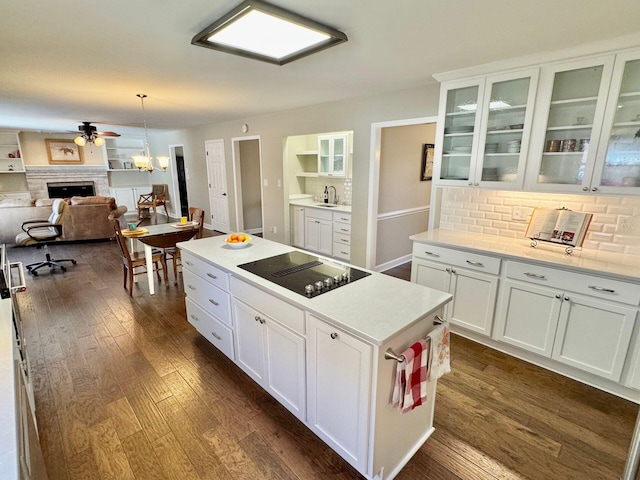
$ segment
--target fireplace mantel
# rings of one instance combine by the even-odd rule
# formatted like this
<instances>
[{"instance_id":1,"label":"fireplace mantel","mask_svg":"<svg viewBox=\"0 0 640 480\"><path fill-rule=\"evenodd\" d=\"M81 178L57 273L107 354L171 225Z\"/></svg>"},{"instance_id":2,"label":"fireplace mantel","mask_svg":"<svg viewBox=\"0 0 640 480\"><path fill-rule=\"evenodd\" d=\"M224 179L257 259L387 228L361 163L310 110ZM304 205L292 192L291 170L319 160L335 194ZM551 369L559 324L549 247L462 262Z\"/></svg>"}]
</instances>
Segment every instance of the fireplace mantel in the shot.
<instances>
[{"instance_id":1,"label":"fireplace mantel","mask_svg":"<svg viewBox=\"0 0 640 480\"><path fill-rule=\"evenodd\" d=\"M89 181L94 182L95 191L96 195L105 196L110 196L110 191L107 171L105 167L101 166L26 166L26 177L28 188L33 199L42 198L48 198L47 182L68 182Z\"/></svg>"}]
</instances>

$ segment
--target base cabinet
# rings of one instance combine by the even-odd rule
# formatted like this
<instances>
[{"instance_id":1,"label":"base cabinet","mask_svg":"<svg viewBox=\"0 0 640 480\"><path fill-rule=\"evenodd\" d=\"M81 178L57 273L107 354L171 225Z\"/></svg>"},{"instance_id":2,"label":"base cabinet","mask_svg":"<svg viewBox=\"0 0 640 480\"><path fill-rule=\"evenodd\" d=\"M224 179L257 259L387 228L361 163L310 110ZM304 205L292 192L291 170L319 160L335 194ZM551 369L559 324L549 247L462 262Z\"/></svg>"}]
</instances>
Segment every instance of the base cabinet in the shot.
<instances>
[{"instance_id":1,"label":"base cabinet","mask_svg":"<svg viewBox=\"0 0 640 480\"><path fill-rule=\"evenodd\" d=\"M333 251L333 225L331 219L331 212L325 212L329 214L328 220L319 216L312 216L311 209L307 210L305 220L305 249L314 251L323 254L331 256Z\"/></svg>"},{"instance_id":2,"label":"base cabinet","mask_svg":"<svg viewBox=\"0 0 640 480\"><path fill-rule=\"evenodd\" d=\"M308 381L308 389L309 405L308 420L310 428L353 466L360 471L366 469L367 449L371 368L371 347L348 334L327 324L314 316L309 316L308 323L309 358Z\"/></svg>"},{"instance_id":3,"label":"base cabinet","mask_svg":"<svg viewBox=\"0 0 640 480\"><path fill-rule=\"evenodd\" d=\"M291 231L291 244L296 247L303 248L305 247L305 207L293 206L291 209L291 222L292 226Z\"/></svg>"}]
</instances>

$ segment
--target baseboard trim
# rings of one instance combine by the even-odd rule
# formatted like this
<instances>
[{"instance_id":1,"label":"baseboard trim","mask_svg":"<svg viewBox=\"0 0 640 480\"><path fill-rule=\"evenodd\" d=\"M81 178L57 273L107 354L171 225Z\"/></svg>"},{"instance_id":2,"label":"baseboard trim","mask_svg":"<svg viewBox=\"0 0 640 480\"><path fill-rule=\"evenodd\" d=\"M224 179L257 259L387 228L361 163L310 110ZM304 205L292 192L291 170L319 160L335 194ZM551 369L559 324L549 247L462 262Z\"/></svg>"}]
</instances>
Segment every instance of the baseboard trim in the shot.
<instances>
[{"instance_id":1,"label":"baseboard trim","mask_svg":"<svg viewBox=\"0 0 640 480\"><path fill-rule=\"evenodd\" d=\"M408 254L403 256L376 266L373 269L374 271L379 272L385 271L403 264L410 262L412 259L412 254Z\"/></svg>"}]
</instances>

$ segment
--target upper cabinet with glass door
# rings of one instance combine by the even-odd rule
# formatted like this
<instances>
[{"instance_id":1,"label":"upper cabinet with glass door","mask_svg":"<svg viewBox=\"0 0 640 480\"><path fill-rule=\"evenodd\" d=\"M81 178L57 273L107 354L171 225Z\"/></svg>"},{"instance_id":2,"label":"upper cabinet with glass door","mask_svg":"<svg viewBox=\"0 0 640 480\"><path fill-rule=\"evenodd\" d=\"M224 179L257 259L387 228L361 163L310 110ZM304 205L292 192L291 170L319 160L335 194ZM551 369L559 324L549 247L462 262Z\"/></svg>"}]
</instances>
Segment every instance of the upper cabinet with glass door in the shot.
<instances>
[{"instance_id":1,"label":"upper cabinet with glass door","mask_svg":"<svg viewBox=\"0 0 640 480\"><path fill-rule=\"evenodd\" d=\"M348 151L348 133L339 133L341 134L323 135L318 136L318 174L322 176L326 176L345 177L347 171Z\"/></svg>"},{"instance_id":2,"label":"upper cabinet with glass door","mask_svg":"<svg viewBox=\"0 0 640 480\"><path fill-rule=\"evenodd\" d=\"M605 193L640 193L640 50L631 53L621 54L616 57L607 107L593 176L592 189L596 188Z\"/></svg>"},{"instance_id":3,"label":"upper cabinet with glass door","mask_svg":"<svg viewBox=\"0 0 640 480\"><path fill-rule=\"evenodd\" d=\"M547 66L542 68L536 115L533 130L536 134L532 140L529 170L527 174L527 185L528 189L563 192L598 191L598 184L593 182L596 156L603 120L613 65L613 56L597 58Z\"/></svg>"},{"instance_id":4,"label":"upper cabinet with glass door","mask_svg":"<svg viewBox=\"0 0 640 480\"><path fill-rule=\"evenodd\" d=\"M438 126L443 125L440 136L442 147L438 158L438 145L436 145L436 160L434 179L439 184L478 186L496 188L520 188L522 184L530 130L539 70L533 69L515 73L491 76L465 84L456 83L444 85L441 94L441 105L446 105L445 111L441 111Z\"/></svg>"}]
</instances>

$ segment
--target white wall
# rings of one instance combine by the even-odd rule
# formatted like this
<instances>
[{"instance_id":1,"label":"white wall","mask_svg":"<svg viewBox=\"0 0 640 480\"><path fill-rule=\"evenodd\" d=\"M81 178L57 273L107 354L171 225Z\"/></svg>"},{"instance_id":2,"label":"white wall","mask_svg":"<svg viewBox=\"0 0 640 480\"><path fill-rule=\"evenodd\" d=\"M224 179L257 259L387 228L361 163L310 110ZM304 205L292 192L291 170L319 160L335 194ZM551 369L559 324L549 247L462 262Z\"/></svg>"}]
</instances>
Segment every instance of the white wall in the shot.
<instances>
[{"instance_id":1,"label":"white wall","mask_svg":"<svg viewBox=\"0 0 640 480\"><path fill-rule=\"evenodd\" d=\"M285 208L284 188L277 188L277 180L286 179L283 170L283 149L285 137L325 132L354 130L353 156L352 225L352 263L365 266L369 171L369 156L371 123L437 115L439 86L434 80L428 80L421 87L365 98L353 99L318 105L256 117L247 118L185 130L155 135L152 144L158 148L168 150L169 144L183 144L185 149L185 163L187 167L190 205L208 205L206 165L204 144L206 140L224 139L230 199L234 197L233 189L231 138L241 134L241 124L248 123L250 135L261 135L263 176L268 182L268 186L263 188L265 238L287 244L285 224L288 220L288 212ZM234 206L230 204L230 218L235 219ZM277 228L277 233L269 233L272 226ZM237 228L232 224L231 229Z\"/></svg>"}]
</instances>

